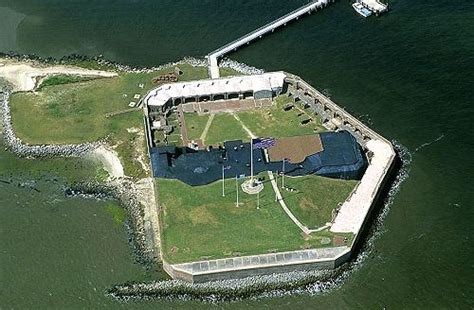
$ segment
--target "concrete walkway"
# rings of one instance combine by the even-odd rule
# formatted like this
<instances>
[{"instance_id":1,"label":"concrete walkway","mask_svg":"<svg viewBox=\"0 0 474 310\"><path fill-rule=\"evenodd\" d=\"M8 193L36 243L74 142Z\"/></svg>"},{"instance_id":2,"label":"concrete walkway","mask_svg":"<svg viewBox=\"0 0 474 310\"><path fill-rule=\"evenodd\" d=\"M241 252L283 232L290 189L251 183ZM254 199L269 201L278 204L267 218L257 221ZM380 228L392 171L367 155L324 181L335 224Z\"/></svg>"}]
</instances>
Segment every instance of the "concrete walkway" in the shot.
<instances>
[{"instance_id":1,"label":"concrete walkway","mask_svg":"<svg viewBox=\"0 0 474 310\"><path fill-rule=\"evenodd\" d=\"M303 225L293 214L286 205L284 201L280 191L278 187L278 185L271 171L268 171L268 175L273 188L276 195L276 197L281 206L285 212L290 218L305 234L309 235L311 232L308 228Z\"/></svg>"},{"instance_id":2,"label":"concrete walkway","mask_svg":"<svg viewBox=\"0 0 474 310\"><path fill-rule=\"evenodd\" d=\"M396 155L390 143L383 140L370 140L365 147L373 154L368 167L357 188L352 194L350 198L344 202L331 228L331 232L346 233L352 233L357 234L363 226L364 221L367 217L370 210L373 205L385 177L394 160Z\"/></svg>"}]
</instances>

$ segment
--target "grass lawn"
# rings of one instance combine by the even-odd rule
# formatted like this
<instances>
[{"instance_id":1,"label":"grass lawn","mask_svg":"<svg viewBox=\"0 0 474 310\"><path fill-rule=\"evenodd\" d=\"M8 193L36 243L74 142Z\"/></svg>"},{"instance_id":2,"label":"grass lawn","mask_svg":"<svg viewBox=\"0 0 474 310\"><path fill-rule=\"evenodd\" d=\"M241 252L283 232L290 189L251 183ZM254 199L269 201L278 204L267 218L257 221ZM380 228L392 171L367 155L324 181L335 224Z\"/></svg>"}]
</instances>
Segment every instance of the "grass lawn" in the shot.
<instances>
[{"instance_id":1,"label":"grass lawn","mask_svg":"<svg viewBox=\"0 0 474 310\"><path fill-rule=\"evenodd\" d=\"M19 93L13 94L11 98L11 107L13 126L18 136L25 142L31 144L52 144L78 143L99 140L108 137L113 145L117 145L117 150L125 166L125 174L134 177L144 177L144 172L140 165L135 159L137 150L145 152L143 140L143 114L140 108L132 112L107 118L106 114L127 109L130 101L139 101L133 98L135 94L146 95L147 91L154 87L152 80L155 76L175 70L168 68L150 73L120 73L118 77L97 79L86 81L80 81L71 77L59 76L55 79L47 79L48 84L61 84L59 85L44 85L39 92ZM203 67L194 68L189 65L179 65L184 74L178 78L182 81L207 78L207 69ZM145 85L143 89L138 87L139 83Z\"/></svg>"},{"instance_id":2,"label":"grass lawn","mask_svg":"<svg viewBox=\"0 0 474 310\"><path fill-rule=\"evenodd\" d=\"M165 259L171 263L176 263L207 259L214 259L239 255L248 255L324 246L322 240L332 240L333 234L326 231L309 236L304 236L297 226L286 215L279 204L274 201L274 193L270 183L265 183L265 189L260 195L260 209L257 210L257 197L248 195L242 192L239 185L241 206L237 208L235 204L236 196L235 178L226 180L226 197L221 197L222 185L221 181L206 186L196 187L189 186L177 180L157 179L157 190L162 211L162 248Z\"/></svg>"},{"instance_id":3,"label":"grass lawn","mask_svg":"<svg viewBox=\"0 0 474 310\"><path fill-rule=\"evenodd\" d=\"M189 140L195 140L199 139L204 130L207 123L209 119L210 115L200 115L196 113L184 113L185 117L185 121Z\"/></svg>"},{"instance_id":4,"label":"grass lawn","mask_svg":"<svg viewBox=\"0 0 474 310\"><path fill-rule=\"evenodd\" d=\"M234 70L230 68L219 68L219 70L221 78L223 77L238 76L245 75Z\"/></svg>"},{"instance_id":5,"label":"grass lawn","mask_svg":"<svg viewBox=\"0 0 474 310\"><path fill-rule=\"evenodd\" d=\"M248 127L254 134L260 137L289 137L293 136L313 134L317 132L322 132L326 130L322 125L321 120L317 117L312 115L313 121L305 125L299 123L308 115L304 114L299 116L302 112L295 108L290 111L284 111L283 108L286 104L293 101L288 96L284 95L276 98L276 103L273 107L269 108L236 113L244 125ZM215 115L206 137L205 141L205 145L218 144L225 141L242 139L243 141L250 140L250 137L239 122L229 113L220 113ZM200 115L193 113L185 113L186 123L189 139L194 140L199 139L204 129L209 118L209 115Z\"/></svg>"},{"instance_id":6,"label":"grass lawn","mask_svg":"<svg viewBox=\"0 0 474 310\"><path fill-rule=\"evenodd\" d=\"M295 178L285 177L285 186L295 188L299 192L291 192L284 190L280 190L288 207L297 218L306 226L311 229L315 229L323 226L332 219L332 210L336 208L338 204L344 202L355 187L359 181L334 179L315 176L304 176ZM279 185L281 185L281 177L279 177Z\"/></svg>"},{"instance_id":7,"label":"grass lawn","mask_svg":"<svg viewBox=\"0 0 474 310\"><path fill-rule=\"evenodd\" d=\"M37 90L40 90L45 87L49 86L67 84L88 81L96 78L92 77L87 77L71 75L59 74L60 75L56 75L48 77L43 80L39 86Z\"/></svg>"},{"instance_id":8,"label":"grass lawn","mask_svg":"<svg viewBox=\"0 0 474 310\"><path fill-rule=\"evenodd\" d=\"M286 104L292 102L292 99L285 95L283 95L276 98L276 103L273 107L266 109L241 112L238 115L242 122L256 135L260 137L273 137L277 138L282 137L287 137L312 134L319 132L325 131L320 119L312 114L313 121L305 125L301 125L300 122L305 118L306 114L299 116L302 112L296 108L289 111L284 111L283 108Z\"/></svg>"},{"instance_id":9,"label":"grass lawn","mask_svg":"<svg viewBox=\"0 0 474 310\"><path fill-rule=\"evenodd\" d=\"M11 101L13 124L16 131L20 138L29 143L77 143L87 141L94 141L109 134L108 127L115 121L113 117L108 119L104 116L108 113L128 109L128 102L137 100L132 98L136 94L144 95L154 86L151 79L173 68L151 73L120 73L119 77L113 78L103 78L84 82L50 86L46 86L39 93L17 93L12 96ZM184 73L179 80L201 79L207 76L206 68L193 68L189 66L180 66ZM137 118L128 118L129 122L121 121L118 125L125 129L134 126L142 127L142 119ZM138 110L132 114L142 115L142 111ZM139 84L145 84L144 89L138 88Z\"/></svg>"},{"instance_id":10,"label":"grass lawn","mask_svg":"<svg viewBox=\"0 0 474 310\"><path fill-rule=\"evenodd\" d=\"M226 141L239 140L250 141L250 137L247 133L242 127L240 123L236 120L232 114L228 113L221 113L215 115L206 137L205 142L208 145L218 144Z\"/></svg>"}]
</instances>

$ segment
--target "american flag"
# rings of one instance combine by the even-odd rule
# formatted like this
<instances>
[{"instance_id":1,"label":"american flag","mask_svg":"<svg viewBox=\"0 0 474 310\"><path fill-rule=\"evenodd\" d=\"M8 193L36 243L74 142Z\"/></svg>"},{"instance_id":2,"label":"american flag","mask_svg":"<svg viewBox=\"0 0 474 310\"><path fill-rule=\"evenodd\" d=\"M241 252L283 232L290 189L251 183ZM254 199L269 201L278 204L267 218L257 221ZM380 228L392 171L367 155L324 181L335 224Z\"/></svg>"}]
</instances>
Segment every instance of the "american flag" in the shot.
<instances>
[{"instance_id":1,"label":"american flag","mask_svg":"<svg viewBox=\"0 0 474 310\"><path fill-rule=\"evenodd\" d=\"M252 140L253 144L253 146L252 144L253 149L267 149L272 147L275 146L276 142L277 141L273 138L257 138Z\"/></svg>"},{"instance_id":2,"label":"american flag","mask_svg":"<svg viewBox=\"0 0 474 310\"><path fill-rule=\"evenodd\" d=\"M229 165L228 165L227 166L223 166L223 170L229 170L233 167Z\"/></svg>"}]
</instances>

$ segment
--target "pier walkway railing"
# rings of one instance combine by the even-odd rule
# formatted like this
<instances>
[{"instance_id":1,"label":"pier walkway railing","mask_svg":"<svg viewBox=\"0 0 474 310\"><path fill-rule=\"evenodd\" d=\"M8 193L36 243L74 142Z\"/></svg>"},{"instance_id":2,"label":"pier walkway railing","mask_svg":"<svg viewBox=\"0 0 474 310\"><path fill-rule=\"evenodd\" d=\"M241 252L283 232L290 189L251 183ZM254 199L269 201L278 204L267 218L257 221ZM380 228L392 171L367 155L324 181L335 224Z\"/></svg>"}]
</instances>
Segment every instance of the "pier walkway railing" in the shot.
<instances>
[{"instance_id":1,"label":"pier walkway railing","mask_svg":"<svg viewBox=\"0 0 474 310\"><path fill-rule=\"evenodd\" d=\"M278 28L294 20L298 20L303 14L311 14L311 12L324 7L335 0L317 0L307 4L253 31L243 36L238 39L223 46L207 55L209 65L209 69L211 78L219 78L218 59L222 57L226 54L237 49L241 46L247 44L256 39L260 38L264 35L270 32L274 32Z\"/></svg>"}]
</instances>

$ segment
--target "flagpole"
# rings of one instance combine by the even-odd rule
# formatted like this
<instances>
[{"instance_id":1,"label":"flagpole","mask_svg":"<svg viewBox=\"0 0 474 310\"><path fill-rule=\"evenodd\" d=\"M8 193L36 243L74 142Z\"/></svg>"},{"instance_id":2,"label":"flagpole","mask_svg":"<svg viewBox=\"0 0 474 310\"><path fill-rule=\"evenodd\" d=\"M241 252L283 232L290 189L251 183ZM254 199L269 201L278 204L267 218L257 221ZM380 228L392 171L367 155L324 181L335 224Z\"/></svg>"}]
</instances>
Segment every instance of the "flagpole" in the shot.
<instances>
[{"instance_id":1,"label":"flagpole","mask_svg":"<svg viewBox=\"0 0 474 310\"><path fill-rule=\"evenodd\" d=\"M275 182L278 189L278 170L277 173L275 175ZM275 190L275 202L279 201L278 200L277 190L276 192Z\"/></svg>"},{"instance_id":2,"label":"flagpole","mask_svg":"<svg viewBox=\"0 0 474 310\"><path fill-rule=\"evenodd\" d=\"M222 197L225 197L225 173L224 164L222 167Z\"/></svg>"},{"instance_id":3,"label":"flagpole","mask_svg":"<svg viewBox=\"0 0 474 310\"><path fill-rule=\"evenodd\" d=\"M237 174L236 176L236 207L239 207L239 196L238 183Z\"/></svg>"},{"instance_id":4,"label":"flagpole","mask_svg":"<svg viewBox=\"0 0 474 310\"><path fill-rule=\"evenodd\" d=\"M260 209L260 197L259 199L260 192L258 192L257 195L257 209Z\"/></svg>"},{"instance_id":5,"label":"flagpole","mask_svg":"<svg viewBox=\"0 0 474 310\"><path fill-rule=\"evenodd\" d=\"M286 158L284 158L283 161L283 167L282 182L282 188L286 187L285 186L284 184L285 172L285 164Z\"/></svg>"},{"instance_id":6,"label":"flagpole","mask_svg":"<svg viewBox=\"0 0 474 310\"><path fill-rule=\"evenodd\" d=\"M251 145L250 143L251 151L251 181L253 187L253 138L251 138Z\"/></svg>"}]
</instances>

